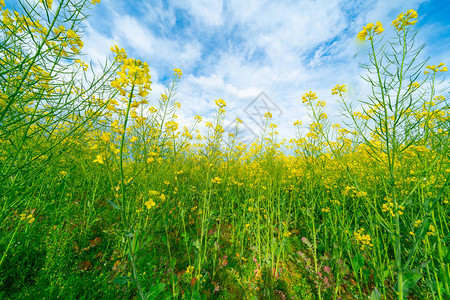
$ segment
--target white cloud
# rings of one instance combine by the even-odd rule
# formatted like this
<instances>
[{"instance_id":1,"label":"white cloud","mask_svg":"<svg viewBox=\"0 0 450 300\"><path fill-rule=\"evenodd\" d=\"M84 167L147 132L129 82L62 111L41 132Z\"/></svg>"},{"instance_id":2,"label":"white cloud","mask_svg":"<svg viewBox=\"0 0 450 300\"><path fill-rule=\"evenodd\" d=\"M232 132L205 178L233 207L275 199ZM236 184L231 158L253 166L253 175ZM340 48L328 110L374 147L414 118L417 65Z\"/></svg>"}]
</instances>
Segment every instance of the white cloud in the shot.
<instances>
[{"instance_id":1,"label":"white cloud","mask_svg":"<svg viewBox=\"0 0 450 300\"><path fill-rule=\"evenodd\" d=\"M106 44L112 41L126 45L130 51L149 63L153 77L155 100L165 83L160 81L167 77L175 67L181 68L184 74L177 95L183 106L180 120L190 121L196 113L207 117L214 108L214 99L222 98L226 101L230 120L236 115L244 117L243 109L263 90L284 112L280 118L272 120L279 125L279 130L283 137L292 136L292 122L297 119L306 121L307 113L300 99L302 94L310 90L316 91L320 98L328 103L329 115L337 114L337 104L329 91L337 84L347 83L356 92L355 97L364 97L370 90L359 77L358 62L364 60L366 52L355 43L355 35L365 24L379 20L384 24L388 34L391 21L401 12L411 8L416 9L426 0L411 0L347 1L341 0L315 1L271 1L253 0L175 1L168 3L156 0L139 4L144 11L138 16L131 11L124 11L122 1L107 2L113 20L110 37L103 36L94 30L87 30L89 56L105 55ZM355 52L359 55L354 60Z\"/></svg>"},{"instance_id":2,"label":"white cloud","mask_svg":"<svg viewBox=\"0 0 450 300\"><path fill-rule=\"evenodd\" d=\"M195 19L201 26L221 26L225 20L222 15L223 0L205 0L187 1L183 0L181 1L176 1L175 5L179 7L187 10Z\"/></svg>"}]
</instances>

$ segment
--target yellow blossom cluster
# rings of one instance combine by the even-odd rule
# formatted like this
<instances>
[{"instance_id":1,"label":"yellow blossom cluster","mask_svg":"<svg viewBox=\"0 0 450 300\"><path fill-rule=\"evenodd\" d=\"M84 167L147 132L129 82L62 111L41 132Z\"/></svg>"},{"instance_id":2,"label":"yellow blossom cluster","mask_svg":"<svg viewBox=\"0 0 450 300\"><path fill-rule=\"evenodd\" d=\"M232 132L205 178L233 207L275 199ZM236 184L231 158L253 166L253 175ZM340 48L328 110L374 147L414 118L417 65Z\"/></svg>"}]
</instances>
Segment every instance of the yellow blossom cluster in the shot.
<instances>
[{"instance_id":1,"label":"yellow blossom cluster","mask_svg":"<svg viewBox=\"0 0 450 300\"><path fill-rule=\"evenodd\" d=\"M178 129L178 125L179 126L177 122L173 121L170 121L165 124L166 129L170 132L174 132Z\"/></svg>"},{"instance_id":2,"label":"yellow blossom cluster","mask_svg":"<svg viewBox=\"0 0 450 300\"><path fill-rule=\"evenodd\" d=\"M382 205L382 211L386 213L388 213L393 217L395 217L394 206L394 204L391 199L388 199L387 197L384 199L388 201ZM399 205L398 208L398 215L403 215L403 211L405 210L405 207L401 205Z\"/></svg>"},{"instance_id":3,"label":"yellow blossom cluster","mask_svg":"<svg viewBox=\"0 0 450 300\"><path fill-rule=\"evenodd\" d=\"M440 72L446 72L448 71L447 67L442 67L445 65L443 64L445 63L441 63L436 66L437 65L429 65L427 66L425 72L424 70L424 74L428 74L431 70L431 72L435 73L439 71ZM440 70L439 69L439 68L442 68ZM430 71L428 71L429 69Z\"/></svg>"},{"instance_id":4,"label":"yellow blossom cluster","mask_svg":"<svg viewBox=\"0 0 450 300\"><path fill-rule=\"evenodd\" d=\"M354 232L354 237L357 242L360 246L360 248L363 252L366 248L367 247L372 247L373 245L371 240L371 236L368 234L364 234L364 228L362 228L357 231Z\"/></svg>"},{"instance_id":5,"label":"yellow blossom cluster","mask_svg":"<svg viewBox=\"0 0 450 300\"><path fill-rule=\"evenodd\" d=\"M418 21L416 20L412 20L417 18L418 16L417 12L415 10L411 9L404 13L399 14L397 18L392 22L392 26L393 26L399 31L403 30L406 26L413 25Z\"/></svg>"},{"instance_id":6,"label":"yellow blossom cluster","mask_svg":"<svg viewBox=\"0 0 450 300\"><path fill-rule=\"evenodd\" d=\"M409 86L410 88L414 90L419 88L420 86L420 84L416 82L412 82Z\"/></svg>"},{"instance_id":7,"label":"yellow blossom cluster","mask_svg":"<svg viewBox=\"0 0 450 300\"><path fill-rule=\"evenodd\" d=\"M358 33L357 38L360 40L365 40L367 36L369 36L368 39L371 40L373 39L373 33L377 34L381 34L384 30L384 29L381 22L377 21L375 26L373 23L368 23L365 27L364 25L363 30Z\"/></svg>"},{"instance_id":8,"label":"yellow blossom cluster","mask_svg":"<svg viewBox=\"0 0 450 300\"><path fill-rule=\"evenodd\" d=\"M42 3L45 7L46 5L51 11L53 4L53 0L39 0L41 4Z\"/></svg>"},{"instance_id":9,"label":"yellow blossom cluster","mask_svg":"<svg viewBox=\"0 0 450 300\"><path fill-rule=\"evenodd\" d=\"M309 104L314 100L318 99L317 94L311 91L309 93L305 93L302 97L302 103L306 103Z\"/></svg>"},{"instance_id":10,"label":"yellow blossom cluster","mask_svg":"<svg viewBox=\"0 0 450 300\"><path fill-rule=\"evenodd\" d=\"M32 223L35 221L35 217L34 219L33 214L29 214L27 215L26 213L22 213L21 215L20 213L20 220L25 220L29 223L31 224Z\"/></svg>"},{"instance_id":11,"label":"yellow blossom cluster","mask_svg":"<svg viewBox=\"0 0 450 300\"><path fill-rule=\"evenodd\" d=\"M156 204L154 200L152 199L148 199L150 200L147 200L144 204L147 208L147 209L151 210L150 209L156 206Z\"/></svg>"},{"instance_id":12,"label":"yellow blossom cluster","mask_svg":"<svg viewBox=\"0 0 450 300\"><path fill-rule=\"evenodd\" d=\"M360 198L362 197L366 197L367 195L367 193L356 188L357 187L351 186L346 186L343 192L344 195L348 195L348 196Z\"/></svg>"},{"instance_id":13,"label":"yellow blossom cluster","mask_svg":"<svg viewBox=\"0 0 450 300\"><path fill-rule=\"evenodd\" d=\"M7 105L8 97L7 95L1 92L0 93L0 107L5 107Z\"/></svg>"},{"instance_id":14,"label":"yellow blossom cluster","mask_svg":"<svg viewBox=\"0 0 450 300\"><path fill-rule=\"evenodd\" d=\"M122 64L120 71L117 72L118 78L117 78L111 82L111 86L117 89L122 96L126 96L131 97L136 96L130 93L127 95L127 87L139 86L139 96L145 97L151 89L150 86L151 82L150 80L151 76L149 73L149 67L147 63L131 58L127 58L126 52L122 49L119 49L116 45L110 49L116 54L116 60ZM143 102L139 102L135 101L134 107L136 107Z\"/></svg>"},{"instance_id":15,"label":"yellow blossom cluster","mask_svg":"<svg viewBox=\"0 0 450 300\"><path fill-rule=\"evenodd\" d=\"M68 56L68 54L65 49L65 47L69 47L72 52L76 54L78 54L82 48L83 48L84 44L80 37L74 30L70 29L66 30L66 28L62 25L58 27L53 28L53 31L57 40L59 40L61 44L60 45L64 48L57 50L59 49L55 49L55 51L61 51L61 55L64 56ZM49 42L50 47L51 46L55 46L54 42Z\"/></svg>"},{"instance_id":16,"label":"yellow blossom cluster","mask_svg":"<svg viewBox=\"0 0 450 300\"><path fill-rule=\"evenodd\" d=\"M429 231L427 233L428 236L436 236L436 230L434 226L432 225L429 226Z\"/></svg>"},{"instance_id":17,"label":"yellow blossom cluster","mask_svg":"<svg viewBox=\"0 0 450 300\"><path fill-rule=\"evenodd\" d=\"M178 77L178 79L182 77L182 72L179 68L175 68L174 70L174 74L177 79Z\"/></svg>"},{"instance_id":18,"label":"yellow blossom cluster","mask_svg":"<svg viewBox=\"0 0 450 300\"><path fill-rule=\"evenodd\" d=\"M332 95L342 94L342 93L346 91L346 86L344 85L339 85L339 84L331 90Z\"/></svg>"},{"instance_id":19,"label":"yellow blossom cluster","mask_svg":"<svg viewBox=\"0 0 450 300\"><path fill-rule=\"evenodd\" d=\"M76 62L75 63L79 65L84 71L88 71L87 70L89 66L83 61L79 59L78 59L74 61Z\"/></svg>"},{"instance_id":20,"label":"yellow blossom cluster","mask_svg":"<svg viewBox=\"0 0 450 300\"><path fill-rule=\"evenodd\" d=\"M223 181L222 180L220 177L216 176L215 177L211 179L211 182L214 184L219 184Z\"/></svg>"},{"instance_id":21,"label":"yellow blossom cluster","mask_svg":"<svg viewBox=\"0 0 450 300\"><path fill-rule=\"evenodd\" d=\"M215 100L215 104L220 108L222 108L226 107L226 102L222 99L217 99L219 100Z\"/></svg>"}]
</instances>

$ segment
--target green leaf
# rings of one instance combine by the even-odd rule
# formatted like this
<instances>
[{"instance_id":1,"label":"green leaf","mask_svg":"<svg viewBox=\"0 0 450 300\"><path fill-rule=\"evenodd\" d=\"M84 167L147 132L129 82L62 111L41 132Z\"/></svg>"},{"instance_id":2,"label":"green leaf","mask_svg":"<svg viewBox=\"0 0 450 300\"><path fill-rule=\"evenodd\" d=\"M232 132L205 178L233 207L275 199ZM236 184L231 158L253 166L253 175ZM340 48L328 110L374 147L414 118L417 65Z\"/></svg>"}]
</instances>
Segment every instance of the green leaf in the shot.
<instances>
[{"instance_id":1,"label":"green leaf","mask_svg":"<svg viewBox=\"0 0 450 300\"><path fill-rule=\"evenodd\" d=\"M197 300L200 300L201 298L201 296L199 292L198 291L194 291L192 295L192 298L190 299L195 300L193 299Z\"/></svg>"},{"instance_id":2,"label":"green leaf","mask_svg":"<svg viewBox=\"0 0 450 300\"><path fill-rule=\"evenodd\" d=\"M364 257L360 254L359 254L352 258L352 263L355 273L359 273L358 272L364 265Z\"/></svg>"},{"instance_id":3,"label":"green leaf","mask_svg":"<svg viewBox=\"0 0 450 300\"><path fill-rule=\"evenodd\" d=\"M199 240L197 239L193 244L199 251L201 249L201 245Z\"/></svg>"},{"instance_id":4,"label":"green leaf","mask_svg":"<svg viewBox=\"0 0 450 300\"><path fill-rule=\"evenodd\" d=\"M369 299L372 300L377 300L382 299L382 295L376 287L375 288L372 292Z\"/></svg>"},{"instance_id":5,"label":"green leaf","mask_svg":"<svg viewBox=\"0 0 450 300\"><path fill-rule=\"evenodd\" d=\"M122 285L127 283L129 281L133 281L133 279L127 276L122 276L115 278L113 281L114 283Z\"/></svg>"},{"instance_id":6,"label":"green leaf","mask_svg":"<svg viewBox=\"0 0 450 300\"><path fill-rule=\"evenodd\" d=\"M382 280L384 283L384 280L388 277L389 273L389 269L385 269L384 271L383 269L382 276Z\"/></svg>"},{"instance_id":7,"label":"green leaf","mask_svg":"<svg viewBox=\"0 0 450 300\"><path fill-rule=\"evenodd\" d=\"M402 283L404 297L408 296L409 291L413 286L417 284L417 282L421 279L422 275L417 269L413 269L415 270L410 270L403 272L403 285ZM395 290L398 291L398 281L395 286Z\"/></svg>"},{"instance_id":8,"label":"green leaf","mask_svg":"<svg viewBox=\"0 0 450 300\"><path fill-rule=\"evenodd\" d=\"M151 300L155 299L164 291L165 287L165 283L160 283L156 285L154 285L152 286L149 292L145 295L145 299L151 299Z\"/></svg>"},{"instance_id":9,"label":"green leaf","mask_svg":"<svg viewBox=\"0 0 450 300\"><path fill-rule=\"evenodd\" d=\"M363 269L362 272L363 278L363 282L366 283L368 282L370 277L371 271L372 270L367 269Z\"/></svg>"},{"instance_id":10,"label":"green leaf","mask_svg":"<svg viewBox=\"0 0 450 300\"><path fill-rule=\"evenodd\" d=\"M117 204L113 202L108 199L107 198L107 202L115 209L118 210L122 210Z\"/></svg>"}]
</instances>

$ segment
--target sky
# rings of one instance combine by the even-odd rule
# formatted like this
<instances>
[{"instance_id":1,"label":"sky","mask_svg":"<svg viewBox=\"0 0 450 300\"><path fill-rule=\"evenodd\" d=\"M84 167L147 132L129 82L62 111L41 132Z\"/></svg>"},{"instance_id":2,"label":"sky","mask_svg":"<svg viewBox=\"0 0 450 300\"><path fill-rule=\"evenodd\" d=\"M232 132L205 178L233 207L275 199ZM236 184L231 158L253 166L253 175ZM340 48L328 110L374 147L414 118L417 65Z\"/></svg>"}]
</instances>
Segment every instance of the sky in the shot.
<instances>
[{"instance_id":1,"label":"sky","mask_svg":"<svg viewBox=\"0 0 450 300\"><path fill-rule=\"evenodd\" d=\"M117 45L125 49L129 56L149 63L152 80L151 104L155 104L164 87L170 80L174 68L180 68L183 73L176 96L182 107L179 117L180 125L191 124L195 115L201 115L206 122L215 109L214 99L223 99L227 102L225 128L238 117L242 119L249 134L260 135L262 115L270 109L281 138L290 138L295 136L294 121L301 120L304 124L309 122L308 111L300 99L303 94L311 90L317 93L319 99L327 103L326 111L331 118L339 118L339 105L330 91L337 84L347 84L349 91L346 96L355 101L365 98L371 88L359 77L363 70L359 67L359 63L367 61L367 46L357 43L356 34L369 22L381 21L385 28L385 38L392 37L394 33L391 23L400 13L412 8L420 14L415 28L419 30L416 41L418 45L426 43L420 59L430 58L429 64L450 63L450 1L446 0L295 0L227 0L177 0L173 1L153 0L104 0L89 10L90 17L85 21L84 44L84 60L103 61L111 55L110 46Z\"/></svg>"}]
</instances>

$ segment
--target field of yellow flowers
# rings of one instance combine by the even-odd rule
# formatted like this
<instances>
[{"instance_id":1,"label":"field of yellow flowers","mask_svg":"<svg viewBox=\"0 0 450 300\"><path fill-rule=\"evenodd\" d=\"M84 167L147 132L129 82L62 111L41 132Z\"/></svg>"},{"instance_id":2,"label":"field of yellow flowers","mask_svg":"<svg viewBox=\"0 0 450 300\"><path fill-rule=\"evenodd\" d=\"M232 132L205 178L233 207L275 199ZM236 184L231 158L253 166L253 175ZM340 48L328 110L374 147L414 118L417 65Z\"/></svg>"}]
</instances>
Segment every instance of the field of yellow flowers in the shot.
<instances>
[{"instance_id":1,"label":"field of yellow flowers","mask_svg":"<svg viewBox=\"0 0 450 300\"><path fill-rule=\"evenodd\" d=\"M200 115L192 126L180 128L176 118L181 105L173 97L183 72L175 68L172 79L159 99L150 99L151 77L148 63L128 57L124 49L113 45L111 58L103 63L101 72L92 72L89 64L80 60L79 53L83 46L81 25L89 6L100 1L59 1L54 8L51 0L24 2L18 11L10 11L1 0L0 48L0 299L248 299L450 299L449 145L450 111L443 78L447 69L443 63L431 65L417 59L421 48L413 45L417 12L409 10L392 22L397 35L392 39L385 39L381 22L367 24L356 37L369 46L370 65L364 65L372 92L363 103L352 103L347 97L345 85L339 84L330 91L346 113L346 125L331 124L325 103L311 90L298 101L310 111L311 123L307 126L295 121L300 135L280 142L269 112L265 115L266 126L260 139L248 146L237 142L241 120L236 120L236 134L226 146L223 126L227 103L221 99L215 100L214 122L203 123ZM300 127L308 130L306 135L301 135Z\"/></svg>"}]
</instances>

